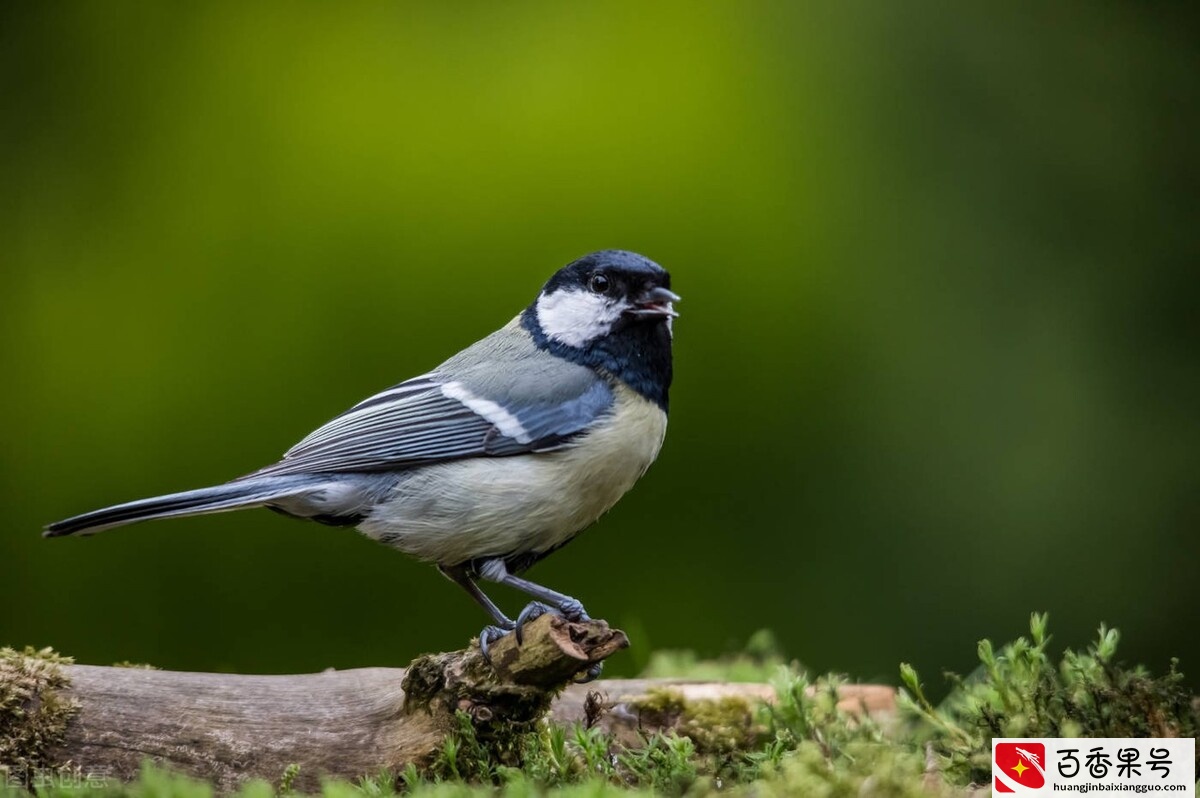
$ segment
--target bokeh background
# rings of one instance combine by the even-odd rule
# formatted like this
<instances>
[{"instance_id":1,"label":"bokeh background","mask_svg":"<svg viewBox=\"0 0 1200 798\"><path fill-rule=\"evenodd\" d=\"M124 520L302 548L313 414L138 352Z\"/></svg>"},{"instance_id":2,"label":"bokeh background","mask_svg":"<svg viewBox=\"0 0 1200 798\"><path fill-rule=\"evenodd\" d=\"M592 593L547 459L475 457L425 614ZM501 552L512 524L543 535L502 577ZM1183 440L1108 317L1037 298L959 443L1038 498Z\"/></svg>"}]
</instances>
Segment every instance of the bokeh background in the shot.
<instances>
[{"instance_id":1,"label":"bokeh background","mask_svg":"<svg viewBox=\"0 0 1200 798\"><path fill-rule=\"evenodd\" d=\"M609 674L635 673L655 648L691 648L707 656L738 646L758 627L773 628L788 655L862 679L895 681L898 661L912 661L936 687L941 669L971 670L977 638L1008 639L1024 631L1030 610L1049 610L1058 644L1085 644L1101 620L1125 630L1124 656L1162 670L1172 654L1199 675L1200 438L1196 132L1200 59L1186 5L858 3L215 3L112 3L6 3L0 13L0 413L0 643L53 645L85 662L148 661L167 668L265 672L404 663L419 652L461 646L486 620L468 598L431 569L356 535L258 511L144 525L85 540L42 541L42 524L104 504L222 481L268 463L312 428L369 394L424 370L513 317L557 266L598 247L634 248L668 266L681 295L671 425L663 455L639 487L596 527L531 572L630 632L635 647L611 661ZM493 589L512 612L524 597Z\"/></svg>"}]
</instances>

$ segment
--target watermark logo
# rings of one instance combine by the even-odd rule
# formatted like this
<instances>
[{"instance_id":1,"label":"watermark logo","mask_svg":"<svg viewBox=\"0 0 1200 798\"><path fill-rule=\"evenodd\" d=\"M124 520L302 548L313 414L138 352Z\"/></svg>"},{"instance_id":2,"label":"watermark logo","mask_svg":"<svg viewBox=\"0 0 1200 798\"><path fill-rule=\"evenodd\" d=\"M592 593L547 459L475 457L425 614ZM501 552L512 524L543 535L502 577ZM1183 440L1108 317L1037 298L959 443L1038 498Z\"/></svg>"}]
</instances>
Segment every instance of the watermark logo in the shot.
<instances>
[{"instance_id":1,"label":"watermark logo","mask_svg":"<svg viewBox=\"0 0 1200 798\"><path fill-rule=\"evenodd\" d=\"M1153 793L1171 793L1173 798L1196 798L1195 765L1195 738L994 738L992 742L992 795L1006 798L1021 793L1049 796L1053 793L1125 792L1138 794Z\"/></svg>"},{"instance_id":2,"label":"watermark logo","mask_svg":"<svg viewBox=\"0 0 1200 798\"><path fill-rule=\"evenodd\" d=\"M1018 793L1041 789L1046 783L1045 765L1046 755L1044 743L1028 741L997 743L993 749L994 791L998 793Z\"/></svg>"}]
</instances>

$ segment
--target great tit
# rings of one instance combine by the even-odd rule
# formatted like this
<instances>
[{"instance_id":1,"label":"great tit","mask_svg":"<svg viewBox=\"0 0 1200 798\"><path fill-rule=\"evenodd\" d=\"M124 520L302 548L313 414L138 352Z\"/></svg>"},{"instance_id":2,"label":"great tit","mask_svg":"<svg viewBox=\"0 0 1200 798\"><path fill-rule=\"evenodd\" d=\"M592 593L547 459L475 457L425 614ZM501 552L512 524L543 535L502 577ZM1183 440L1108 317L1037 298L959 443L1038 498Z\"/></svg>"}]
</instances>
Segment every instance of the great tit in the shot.
<instances>
[{"instance_id":1,"label":"great tit","mask_svg":"<svg viewBox=\"0 0 1200 798\"><path fill-rule=\"evenodd\" d=\"M290 516L337 526L354 526L371 538L435 565L485 609L493 621L479 635L484 655L495 640L537 616L549 611L577 621L589 618L580 600L521 578L519 574L572 539L612 507L654 463L664 439L672 371L672 321L677 315L668 272L641 254L608 249L582 257L554 273L531 305L505 326L427 372L365 399L302 439L276 463L222 485L119 504L48 525L44 536L87 535L130 523L264 506ZM514 622L478 587L478 579L508 585L533 597Z\"/></svg>"}]
</instances>

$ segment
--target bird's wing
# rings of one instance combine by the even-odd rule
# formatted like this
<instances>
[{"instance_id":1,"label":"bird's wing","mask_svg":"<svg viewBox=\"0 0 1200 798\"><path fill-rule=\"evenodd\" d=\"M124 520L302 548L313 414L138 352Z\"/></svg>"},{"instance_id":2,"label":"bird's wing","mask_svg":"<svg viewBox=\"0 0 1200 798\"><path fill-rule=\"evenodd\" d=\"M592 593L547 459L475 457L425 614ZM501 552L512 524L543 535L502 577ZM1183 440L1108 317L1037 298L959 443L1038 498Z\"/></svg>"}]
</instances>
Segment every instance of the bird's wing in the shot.
<instances>
[{"instance_id":1,"label":"bird's wing","mask_svg":"<svg viewBox=\"0 0 1200 798\"><path fill-rule=\"evenodd\" d=\"M406 381L365 400L316 430L290 449L279 462L257 472L253 476L324 472L379 471L471 457L512 455L556 449L586 430L610 409L615 398L609 385L590 370L558 359L540 350L483 346L482 357L467 367L448 369L454 359L431 373ZM484 339L474 350L492 339Z\"/></svg>"}]
</instances>

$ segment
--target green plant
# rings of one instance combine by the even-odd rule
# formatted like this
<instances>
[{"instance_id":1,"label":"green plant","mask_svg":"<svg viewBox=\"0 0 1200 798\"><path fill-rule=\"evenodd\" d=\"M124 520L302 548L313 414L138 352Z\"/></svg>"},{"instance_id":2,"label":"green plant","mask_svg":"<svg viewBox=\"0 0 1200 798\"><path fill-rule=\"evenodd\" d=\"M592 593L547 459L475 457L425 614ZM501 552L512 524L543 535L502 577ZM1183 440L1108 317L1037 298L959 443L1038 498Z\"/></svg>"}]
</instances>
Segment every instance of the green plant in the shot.
<instances>
[{"instance_id":1,"label":"green plant","mask_svg":"<svg viewBox=\"0 0 1200 798\"><path fill-rule=\"evenodd\" d=\"M1194 737L1200 724L1193 699L1173 659L1166 674L1155 678L1143 667L1124 667L1115 658L1120 637L1117 630L1100 625L1097 640L1082 653L1067 649L1056 665L1048 654L1048 615L1035 613L1030 616L1030 638L1021 637L998 650L986 638L977 645L980 667L968 678L947 674L954 688L939 708L932 705L925 695L916 670L902 663L900 706L911 722L911 737L930 742L940 761L940 770L950 781L960 784L987 782L990 772L990 746L992 737L1036 736L1059 737Z\"/></svg>"}]
</instances>

